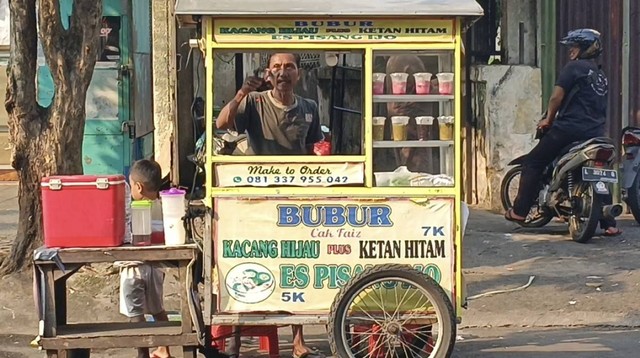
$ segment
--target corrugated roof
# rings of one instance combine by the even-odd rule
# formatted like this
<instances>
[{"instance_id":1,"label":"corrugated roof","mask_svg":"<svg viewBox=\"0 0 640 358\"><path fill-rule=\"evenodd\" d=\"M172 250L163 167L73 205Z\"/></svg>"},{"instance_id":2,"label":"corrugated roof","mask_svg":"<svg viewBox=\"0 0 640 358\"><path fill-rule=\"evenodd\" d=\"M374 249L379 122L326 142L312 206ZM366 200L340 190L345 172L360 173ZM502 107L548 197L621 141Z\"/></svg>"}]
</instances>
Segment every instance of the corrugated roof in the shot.
<instances>
[{"instance_id":1,"label":"corrugated roof","mask_svg":"<svg viewBox=\"0 0 640 358\"><path fill-rule=\"evenodd\" d=\"M322 1L286 0L271 1L259 0L177 0L175 11L176 15L246 16L375 16L456 16L483 16L483 8L474 0L326 0Z\"/></svg>"}]
</instances>

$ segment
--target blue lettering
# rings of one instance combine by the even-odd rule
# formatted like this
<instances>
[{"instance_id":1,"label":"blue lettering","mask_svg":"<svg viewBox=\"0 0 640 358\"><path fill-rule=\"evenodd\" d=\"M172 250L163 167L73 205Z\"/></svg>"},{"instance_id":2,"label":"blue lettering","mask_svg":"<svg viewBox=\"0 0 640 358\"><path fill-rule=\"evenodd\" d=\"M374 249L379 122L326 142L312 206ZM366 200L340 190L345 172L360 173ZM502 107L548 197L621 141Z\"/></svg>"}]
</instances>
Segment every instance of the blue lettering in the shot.
<instances>
[{"instance_id":1,"label":"blue lettering","mask_svg":"<svg viewBox=\"0 0 640 358\"><path fill-rule=\"evenodd\" d=\"M367 224L367 220L371 211L370 207L366 206L360 207L356 205L348 205L347 208L348 216L350 225L356 227L362 227ZM357 214L361 213L361 215Z\"/></svg>"},{"instance_id":2,"label":"blue lettering","mask_svg":"<svg viewBox=\"0 0 640 358\"><path fill-rule=\"evenodd\" d=\"M389 227L393 226L393 222L392 222L390 217L391 213L391 208L388 206L379 206L377 207L372 207L370 216L369 226L374 226Z\"/></svg>"},{"instance_id":3,"label":"blue lettering","mask_svg":"<svg viewBox=\"0 0 640 358\"><path fill-rule=\"evenodd\" d=\"M324 207L325 213L325 226L333 226L338 227L346 225L347 218L345 218L345 208L341 206L331 206L329 207Z\"/></svg>"},{"instance_id":4,"label":"blue lettering","mask_svg":"<svg viewBox=\"0 0 640 358\"><path fill-rule=\"evenodd\" d=\"M277 205L278 215L277 226L292 227L302 225L308 227L316 227L320 226L331 227L341 227L347 225L353 227L390 227L394 225L391 219L391 208L385 205L373 206L367 206L349 205L345 206L339 205ZM443 235L442 227L436 234Z\"/></svg>"},{"instance_id":5,"label":"blue lettering","mask_svg":"<svg viewBox=\"0 0 640 358\"><path fill-rule=\"evenodd\" d=\"M294 27L320 27L324 26L329 27L353 27L357 26L362 27L374 27L373 21L337 21L327 21L326 26L324 21L294 21Z\"/></svg>"},{"instance_id":6,"label":"blue lettering","mask_svg":"<svg viewBox=\"0 0 640 358\"><path fill-rule=\"evenodd\" d=\"M294 205L278 205L277 208L279 213L278 217L279 217L277 225L282 226L294 227L300 225L301 221L299 211L299 207Z\"/></svg>"},{"instance_id":7,"label":"blue lettering","mask_svg":"<svg viewBox=\"0 0 640 358\"><path fill-rule=\"evenodd\" d=\"M302 218L303 225L310 227L316 227L321 225L323 218L320 210L313 210L316 208L312 205L301 205L303 215ZM316 215L315 221L313 220L313 216L314 212Z\"/></svg>"}]
</instances>

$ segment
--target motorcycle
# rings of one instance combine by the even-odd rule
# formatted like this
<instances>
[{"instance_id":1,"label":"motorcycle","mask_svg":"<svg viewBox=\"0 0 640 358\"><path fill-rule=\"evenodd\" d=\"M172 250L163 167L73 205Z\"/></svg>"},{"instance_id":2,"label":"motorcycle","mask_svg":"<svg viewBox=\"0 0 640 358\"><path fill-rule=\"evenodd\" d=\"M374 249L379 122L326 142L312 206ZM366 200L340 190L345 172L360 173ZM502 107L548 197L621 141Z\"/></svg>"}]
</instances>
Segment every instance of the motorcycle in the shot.
<instances>
[{"instance_id":1,"label":"motorcycle","mask_svg":"<svg viewBox=\"0 0 640 358\"><path fill-rule=\"evenodd\" d=\"M622 174L621 183L621 195L622 199L628 206L635 220L640 224L640 177L639 173L640 169L640 128L634 127L627 127L622 130L621 138L624 155L622 160L620 169Z\"/></svg>"},{"instance_id":2,"label":"motorcycle","mask_svg":"<svg viewBox=\"0 0 640 358\"><path fill-rule=\"evenodd\" d=\"M612 169L617 157L612 139L601 137L580 142L575 142L565 147L557 158L545 168L537 189L539 194L536 201L525 221L519 223L522 227L531 228L543 227L556 217L568 223L570 233L573 240L580 243L585 243L593 237L599 221L603 217L614 218L622 214L621 204L604 205L603 200L612 193L610 186L618 182L618 172ZM513 160L508 165L515 166L506 173L501 184L501 201L505 210L511 209L517 192L517 186L527 155L524 155ZM516 183L515 191L511 186Z\"/></svg>"}]
</instances>

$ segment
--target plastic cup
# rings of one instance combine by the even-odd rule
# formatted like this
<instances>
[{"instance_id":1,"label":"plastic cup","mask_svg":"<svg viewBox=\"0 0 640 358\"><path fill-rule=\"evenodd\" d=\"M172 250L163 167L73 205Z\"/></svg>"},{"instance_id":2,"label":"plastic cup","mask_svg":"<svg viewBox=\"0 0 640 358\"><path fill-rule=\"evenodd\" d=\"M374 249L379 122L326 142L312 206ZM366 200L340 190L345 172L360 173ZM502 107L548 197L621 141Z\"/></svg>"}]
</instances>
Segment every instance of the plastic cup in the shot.
<instances>
[{"instance_id":1,"label":"plastic cup","mask_svg":"<svg viewBox=\"0 0 640 358\"><path fill-rule=\"evenodd\" d=\"M185 197L186 191L175 188L164 191L160 191L160 195L162 202L163 222L165 238L165 245L172 246L185 244L186 240L186 232L184 227L183 218L185 214Z\"/></svg>"},{"instance_id":2,"label":"plastic cup","mask_svg":"<svg viewBox=\"0 0 640 358\"><path fill-rule=\"evenodd\" d=\"M373 117L373 140L376 141L383 141L384 139L384 133L386 117Z\"/></svg>"},{"instance_id":3,"label":"plastic cup","mask_svg":"<svg viewBox=\"0 0 640 358\"><path fill-rule=\"evenodd\" d=\"M386 75L385 73L373 73L373 94L376 95L384 94L384 87Z\"/></svg>"},{"instance_id":4,"label":"plastic cup","mask_svg":"<svg viewBox=\"0 0 640 358\"><path fill-rule=\"evenodd\" d=\"M430 116L420 116L415 118L417 127L417 130L418 140L427 140L428 138L429 127L433 125L434 117Z\"/></svg>"},{"instance_id":5,"label":"plastic cup","mask_svg":"<svg viewBox=\"0 0 640 358\"><path fill-rule=\"evenodd\" d=\"M391 116L393 132L393 141L403 141L407 140L407 125L409 121L410 117L404 116Z\"/></svg>"},{"instance_id":6,"label":"plastic cup","mask_svg":"<svg viewBox=\"0 0 640 358\"><path fill-rule=\"evenodd\" d=\"M414 74L416 90L416 94L429 94L430 92L430 85L432 74L427 72L423 73L418 73Z\"/></svg>"},{"instance_id":7,"label":"plastic cup","mask_svg":"<svg viewBox=\"0 0 640 358\"><path fill-rule=\"evenodd\" d=\"M449 95L453 93L453 84L454 74L452 73L440 73L436 75L438 79L439 87L439 93Z\"/></svg>"},{"instance_id":8,"label":"plastic cup","mask_svg":"<svg viewBox=\"0 0 640 358\"><path fill-rule=\"evenodd\" d=\"M393 73L391 74L390 74L392 81L392 93L395 94L406 94L406 91L408 75L407 73Z\"/></svg>"},{"instance_id":9,"label":"plastic cup","mask_svg":"<svg viewBox=\"0 0 640 358\"><path fill-rule=\"evenodd\" d=\"M442 117L438 117L439 129L439 136L440 140L452 140L453 138L453 127L454 117L450 116L440 116Z\"/></svg>"}]
</instances>

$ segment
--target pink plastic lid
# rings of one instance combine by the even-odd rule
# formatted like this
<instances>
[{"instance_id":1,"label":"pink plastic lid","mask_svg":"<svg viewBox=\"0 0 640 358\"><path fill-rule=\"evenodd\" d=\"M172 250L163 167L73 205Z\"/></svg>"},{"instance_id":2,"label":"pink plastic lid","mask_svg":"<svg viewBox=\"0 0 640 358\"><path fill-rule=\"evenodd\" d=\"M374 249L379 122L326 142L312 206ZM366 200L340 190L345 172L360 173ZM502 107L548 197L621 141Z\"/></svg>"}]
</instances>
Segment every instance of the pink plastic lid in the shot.
<instances>
[{"instance_id":1,"label":"pink plastic lid","mask_svg":"<svg viewBox=\"0 0 640 358\"><path fill-rule=\"evenodd\" d=\"M172 189L161 191L160 194L162 196L179 196L177 195L183 196L187 193L185 192L187 191L176 188L170 188Z\"/></svg>"}]
</instances>

